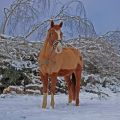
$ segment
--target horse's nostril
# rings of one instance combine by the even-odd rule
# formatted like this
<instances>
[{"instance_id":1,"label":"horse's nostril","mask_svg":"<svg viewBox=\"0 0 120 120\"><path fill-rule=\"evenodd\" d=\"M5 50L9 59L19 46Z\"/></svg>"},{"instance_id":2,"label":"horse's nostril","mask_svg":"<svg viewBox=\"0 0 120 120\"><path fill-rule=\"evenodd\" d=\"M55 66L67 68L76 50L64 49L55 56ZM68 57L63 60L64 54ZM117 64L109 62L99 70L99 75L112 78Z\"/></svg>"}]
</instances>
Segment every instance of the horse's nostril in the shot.
<instances>
[{"instance_id":1,"label":"horse's nostril","mask_svg":"<svg viewBox=\"0 0 120 120\"><path fill-rule=\"evenodd\" d=\"M60 52L59 48L57 48L57 51Z\"/></svg>"},{"instance_id":2,"label":"horse's nostril","mask_svg":"<svg viewBox=\"0 0 120 120\"><path fill-rule=\"evenodd\" d=\"M55 50L56 53L61 53L62 51L62 45L58 44Z\"/></svg>"}]
</instances>

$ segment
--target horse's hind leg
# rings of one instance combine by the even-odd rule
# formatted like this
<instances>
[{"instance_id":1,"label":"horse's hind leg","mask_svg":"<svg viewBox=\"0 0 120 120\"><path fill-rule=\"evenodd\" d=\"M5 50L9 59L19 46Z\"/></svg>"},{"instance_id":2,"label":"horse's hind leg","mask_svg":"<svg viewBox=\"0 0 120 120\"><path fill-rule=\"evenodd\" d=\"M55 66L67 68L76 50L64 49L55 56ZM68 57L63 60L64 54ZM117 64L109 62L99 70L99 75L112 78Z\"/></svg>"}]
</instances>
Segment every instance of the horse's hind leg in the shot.
<instances>
[{"instance_id":1,"label":"horse's hind leg","mask_svg":"<svg viewBox=\"0 0 120 120\"><path fill-rule=\"evenodd\" d=\"M82 70L80 65L78 65L75 71L76 83L76 106L80 105L79 104L79 98L80 86L81 74Z\"/></svg>"},{"instance_id":2,"label":"horse's hind leg","mask_svg":"<svg viewBox=\"0 0 120 120\"><path fill-rule=\"evenodd\" d=\"M46 108L47 104L47 99L48 85L48 74L44 75L41 73L40 74L43 84L43 97L42 108Z\"/></svg>"},{"instance_id":3,"label":"horse's hind leg","mask_svg":"<svg viewBox=\"0 0 120 120\"><path fill-rule=\"evenodd\" d=\"M66 76L64 76L64 78L67 84L68 88L68 103L71 103L72 101L72 93L71 84L70 75Z\"/></svg>"},{"instance_id":4,"label":"horse's hind leg","mask_svg":"<svg viewBox=\"0 0 120 120\"><path fill-rule=\"evenodd\" d=\"M71 85L72 95L72 100L75 101L76 99L76 78L74 73L72 73Z\"/></svg>"},{"instance_id":5,"label":"horse's hind leg","mask_svg":"<svg viewBox=\"0 0 120 120\"><path fill-rule=\"evenodd\" d=\"M54 103L55 105L54 98L56 88L57 76L57 75L58 74L54 73L50 76L51 78L51 107L54 108Z\"/></svg>"}]
</instances>

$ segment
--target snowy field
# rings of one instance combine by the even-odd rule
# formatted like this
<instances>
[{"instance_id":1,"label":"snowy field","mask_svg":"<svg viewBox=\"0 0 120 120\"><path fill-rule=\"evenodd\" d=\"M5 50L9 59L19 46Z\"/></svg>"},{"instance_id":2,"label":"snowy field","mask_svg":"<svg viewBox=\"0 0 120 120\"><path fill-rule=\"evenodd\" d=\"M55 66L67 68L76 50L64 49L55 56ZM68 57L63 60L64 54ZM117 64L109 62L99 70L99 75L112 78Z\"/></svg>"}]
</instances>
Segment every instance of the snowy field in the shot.
<instances>
[{"instance_id":1,"label":"snowy field","mask_svg":"<svg viewBox=\"0 0 120 120\"><path fill-rule=\"evenodd\" d=\"M74 103L69 105L67 103L67 95L59 94L61 95L56 95L55 98L56 104L55 109L51 109L49 103L50 99L50 95L48 98L48 105L47 109L43 109L41 108L42 96L38 96L32 95L34 96L24 95L0 95L0 120L120 120L120 94L114 94L107 98L108 99L103 99L99 100L97 96L93 95L94 94L81 93L81 98L80 96L81 104L79 107L74 106Z\"/></svg>"}]
</instances>

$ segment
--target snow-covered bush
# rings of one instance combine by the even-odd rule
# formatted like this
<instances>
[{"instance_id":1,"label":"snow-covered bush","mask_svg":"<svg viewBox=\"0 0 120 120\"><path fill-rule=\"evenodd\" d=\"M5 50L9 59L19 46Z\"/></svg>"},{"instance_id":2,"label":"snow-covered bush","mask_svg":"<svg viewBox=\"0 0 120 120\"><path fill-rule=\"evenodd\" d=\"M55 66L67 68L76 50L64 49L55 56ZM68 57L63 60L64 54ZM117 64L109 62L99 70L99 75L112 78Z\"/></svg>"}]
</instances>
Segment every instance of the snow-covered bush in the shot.
<instances>
[{"instance_id":1,"label":"snow-covered bush","mask_svg":"<svg viewBox=\"0 0 120 120\"><path fill-rule=\"evenodd\" d=\"M120 56L119 56L111 45L111 44L106 41L102 38L92 39L85 39L81 38L83 39L78 39L66 41L64 41L65 46L69 46L70 47L72 46L77 48L82 52L84 60L84 69L81 82L81 88L86 91L89 92L93 92L99 95L103 94L103 93L107 95L103 89L110 89L114 92L118 92L119 91L120 81L120 73L119 75L120 67ZM38 68L37 57L38 53L41 48L43 44L43 42L28 42L21 38L13 38L11 39L1 39L0 42L0 71L0 82L3 84L9 84L5 86L14 85L22 85L25 87L29 84L36 84L42 87L41 84ZM67 89L64 81L62 78L58 78L57 88L57 92L66 93L66 89Z\"/></svg>"}]
</instances>

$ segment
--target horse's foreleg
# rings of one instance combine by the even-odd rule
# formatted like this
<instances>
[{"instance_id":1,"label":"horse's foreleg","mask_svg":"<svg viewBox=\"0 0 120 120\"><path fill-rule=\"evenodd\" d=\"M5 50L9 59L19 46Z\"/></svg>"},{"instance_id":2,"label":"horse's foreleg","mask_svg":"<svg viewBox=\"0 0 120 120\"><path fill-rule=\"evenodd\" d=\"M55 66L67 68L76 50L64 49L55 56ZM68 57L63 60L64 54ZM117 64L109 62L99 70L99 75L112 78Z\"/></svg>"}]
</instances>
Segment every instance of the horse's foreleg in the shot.
<instances>
[{"instance_id":1,"label":"horse's foreleg","mask_svg":"<svg viewBox=\"0 0 120 120\"><path fill-rule=\"evenodd\" d=\"M69 76L65 76L64 78L67 84L68 88L68 103L71 103L72 101L72 92L71 85L70 74Z\"/></svg>"},{"instance_id":2,"label":"horse's foreleg","mask_svg":"<svg viewBox=\"0 0 120 120\"><path fill-rule=\"evenodd\" d=\"M43 84L43 99L42 108L46 108L47 104L47 99L48 85L48 75L47 74L43 76L41 73L41 77Z\"/></svg>"},{"instance_id":3,"label":"horse's foreleg","mask_svg":"<svg viewBox=\"0 0 120 120\"><path fill-rule=\"evenodd\" d=\"M81 73L82 71L80 66L79 64L76 70L75 70L76 84L76 90L75 88L76 92L76 106L79 106L79 97L80 87Z\"/></svg>"},{"instance_id":4,"label":"horse's foreleg","mask_svg":"<svg viewBox=\"0 0 120 120\"><path fill-rule=\"evenodd\" d=\"M51 107L54 108L55 102L54 103L54 98L56 87L57 78L57 74L55 73L51 75Z\"/></svg>"},{"instance_id":5,"label":"horse's foreleg","mask_svg":"<svg viewBox=\"0 0 120 120\"><path fill-rule=\"evenodd\" d=\"M43 95L43 99L42 108L46 108L47 104L47 93L44 93Z\"/></svg>"}]
</instances>

